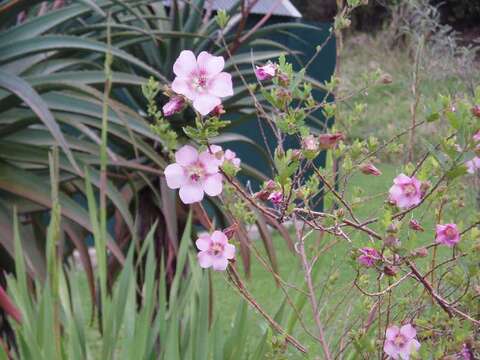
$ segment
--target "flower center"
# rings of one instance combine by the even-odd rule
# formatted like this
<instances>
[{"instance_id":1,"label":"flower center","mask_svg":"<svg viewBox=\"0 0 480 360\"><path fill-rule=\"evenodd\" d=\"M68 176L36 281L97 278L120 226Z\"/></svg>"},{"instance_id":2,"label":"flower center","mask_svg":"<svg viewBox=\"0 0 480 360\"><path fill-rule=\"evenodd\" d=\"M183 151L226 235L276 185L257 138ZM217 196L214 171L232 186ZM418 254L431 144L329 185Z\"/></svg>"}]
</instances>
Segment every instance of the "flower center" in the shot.
<instances>
[{"instance_id":1,"label":"flower center","mask_svg":"<svg viewBox=\"0 0 480 360\"><path fill-rule=\"evenodd\" d=\"M453 228L449 227L445 230L446 237L447 236L449 238L454 238L456 234L455 230Z\"/></svg>"},{"instance_id":2,"label":"flower center","mask_svg":"<svg viewBox=\"0 0 480 360\"><path fill-rule=\"evenodd\" d=\"M207 84L207 79L206 74L202 73L204 72L200 72L194 76L193 79L193 86L196 91L202 91L206 88Z\"/></svg>"},{"instance_id":3,"label":"flower center","mask_svg":"<svg viewBox=\"0 0 480 360\"><path fill-rule=\"evenodd\" d=\"M416 194L416 189L414 185L412 184L407 184L403 186L404 194L407 196L411 196L415 194Z\"/></svg>"},{"instance_id":4,"label":"flower center","mask_svg":"<svg viewBox=\"0 0 480 360\"><path fill-rule=\"evenodd\" d=\"M224 248L222 244L217 243L213 243L210 248L211 253L216 256L221 255L219 254L223 253Z\"/></svg>"},{"instance_id":5,"label":"flower center","mask_svg":"<svg viewBox=\"0 0 480 360\"><path fill-rule=\"evenodd\" d=\"M205 172L204 167L197 163L188 167L188 174L191 180L195 182L198 182L205 174Z\"/></svg>"},{"instance_id":6,"label":"flower center","mask_svg":"<svg viewBox=\"0 0 480 360\"><path fill-rule=\"evenodd\" d=\"M400 334L399 334L395 337L394 342L394 344L398 347L402 347L406 344L406 340L404 336Z\"/></svg>"}]
</instances>

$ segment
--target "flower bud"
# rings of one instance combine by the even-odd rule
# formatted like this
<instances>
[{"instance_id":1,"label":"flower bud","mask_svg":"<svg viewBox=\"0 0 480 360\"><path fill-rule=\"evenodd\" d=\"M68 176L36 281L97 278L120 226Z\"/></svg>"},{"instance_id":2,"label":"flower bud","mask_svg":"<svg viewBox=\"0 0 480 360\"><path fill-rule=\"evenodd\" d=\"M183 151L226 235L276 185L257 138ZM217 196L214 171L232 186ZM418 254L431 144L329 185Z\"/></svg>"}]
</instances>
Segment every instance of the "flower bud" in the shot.
<instances>
[{"instance_id":1,"label":"flower bud","mask_svg":"<svg viewBox=\"0 0 480 360\"><path fill-rule=\"evenodd\" d=\"M222 104L219 104L214 108L210 114L210 115L218 117L226 113L226 112Z\"/></svg>"},{"instance_id":2,"label":"flower bud","mask_svg":"<svg viewBox=\"0 0 480 360\"><path fill-rule=\"evenodd\" d=\"M428 255L428 249L424 247L421 247L414 250L413 250L411 255L415 257L421 257L421 258L429 256Z\"/></svg>"},{"instance_id":3,"label":"flower bud","mask_svg":"<svg viewBox=\"0 0 480 360\"><path fill-rule=\"evenodd\" d=\"M385 265L383 269L384 274L388 276L395 276L397 274L398 270L396 267L388 265Z\"/></svg>"},{"instance_id":4,"label":"flower bud","mask_svg":"<svg viewBox=\"0 0 480 360\"><path fill-rule=\"evenodd\" d=\"M367 175L379 176L382 175L382 172L372 164L370 163L365 163L360 166L360 168L361 172Z\"/></svg>"},{"instance_id":5,"label":"flower bud","mask_svg":"<svg viewBox=\"0 0 480 360\"><path fill-rule=\"evenodd\" d=\"M400 243L399 239L395 236L391 234L389 234L384 238L384 242L385 246L392 248L395 248L399 246L400 244Z\"/></svg>"},{"instance_id":6,"label":"flower bud","mask_svg":"<svg viewBox=\"0 0 480 360\"><path fill-rule=\"evenodd\" d=\"M396 223L393 222L389 224L386 231L389 234L396 234L398 231L398 227Z\"/></svg>"},{"instance_id":7,"label":"flower bud","mask_svg":"<svg viewBox=\"0 0 480 360\"><path fill-rule=\"evenodd\" d=\"M301 159L302 158L302 154L301 150L297 149L293 149L295 150L292 150L292 160L297 161Z\"/></svg>"},{"instance_id":8,"label":"flower bud","mask_svg":"<svg viewBox=\"0 0 480 360\"><path fill-rule=\"evenodd\" d=\"M420 186L421 196L423 197L431 187L431 183L428 181L422 181Z\"/></svg>"},{"instance_id":9,"label":"flower bud","mask_svg":"<svg viewBox=\"0 0 480 360\"><path fill-rule=\"evenodd\" d=\"M288 87L289 83L289 78L287 74L282 73L278 73L278 78L280 85L287 87Z\"/></svg>"},{"instance_id":10,"label":"flower bud","mask_svg":"<svg viewBox=\"0 0 480 360\"><path fill-rule=\"evenodd\" d=\"M184 100L181 96L175 96L171 98L170 99L162 108L164 116L168 117L180 111L181 111L182 108L184 104Z\"/></svg>"},{"instance_id":11,"label":"flower bud","mask_svg":"<svg viewBox=\"0 0 480 360\"><path fill-rule=\"evenodd\" d=\"M282 192L278 191L275 191L268 196L268 200L269 200L274 204L281 204L283 200L283 196Z\"/></svg>"},{"instance_id":12,"label":"flower bud","mask_svg":"<svg viewBox=\"0 0 480 360\"><path fill-rule=\"evenodd\" d=\"M480 105L474 105L471 109L471 111L472 115L473 115L478 118L480 118Z\"/></svg>"},{"instance_id":13,"label":"flower bud","mask_svg":"<svg viewBox=\"0 0 480 360\"><path fill-rule=\"evenodd\" d=\"M411 229L415 231L418 231L423 232L424 230L420 223L416 220L415 219L411 219L409 223L410 230Z\"/></svg>"},{"instance_id":14,"label":"flower bud","mask_svg":"<svg viewBox=\"0 0 480 360\"><path fill-rule=\"evenodd\" d=\"M303 149L310 152L317 152L319 149L319 142L317 138L313 135L308 135L302 139L302 149Z\"/></svg>"},{"instance_id":15,"label":"flower bud","mask_svg":"<svg viewBox=\"0 0 480 360\"><path fill-rule=\"evenodd\" d=\"M340 133L335 133L333 134L320 134L318 137L320 149L324 150L334 148L339 141L344 139L345 138L344 134Z\"/></svg>"}]
</instances>

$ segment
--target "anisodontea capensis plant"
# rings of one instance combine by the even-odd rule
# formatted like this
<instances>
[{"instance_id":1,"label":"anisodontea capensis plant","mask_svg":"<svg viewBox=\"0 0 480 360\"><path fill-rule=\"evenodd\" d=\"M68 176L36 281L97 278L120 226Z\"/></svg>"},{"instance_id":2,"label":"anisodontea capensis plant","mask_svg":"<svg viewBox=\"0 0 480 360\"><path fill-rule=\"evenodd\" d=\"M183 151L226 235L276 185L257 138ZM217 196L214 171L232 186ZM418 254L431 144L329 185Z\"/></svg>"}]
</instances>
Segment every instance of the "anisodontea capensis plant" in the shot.
<instances>
[{"instance_id":1,"label":"anisodontea capensis plant","mask_svg":"<svg viewBox=\"0 0 480 360\"><path fill-rule=\"evenodd\" d=\"M316 100L312 95L313 86L306 77L306 68L296 72L284 56L264 64L251 64L257 81L251 84L239 73L242 80L247 84L261 126L269 129L275 138L277 146L271 155L275 175L255 191L242 185L236 178L243 164L235 153L210 142L228 122L219 118L227 116L221 100L233 94L232 75L224 71L225 58L204 52L197 55L184 50L175 62L173 83L164 92L170 99L163 108L163 114L155 113L163 127L153 128L163 138L169 138L168 116L181 113L189 106L196 114L195 125L183 128L186 136L171 148L171 161L164 171L167 184L172 190L178 190L180 201L186 204L199 204L206 196L214 197L223 207L232 227L223 231L212 226L196 240L199 267L227 272L230 280L240 293L267 321L274 330L282 334L282 341L302 351L310 351L277 324L247 290L236 270L236 230L255 221L255 213L260 213L276 223L290 224L295 240L292 256L300 261L303 276L292 284L281 278L281 274L273 274L285 293L299 292L305 296L311 309L307 312L290 300L285 303L298 313L302 327L298 330L318 344L323 359L335 359L349 353L351 358L425 359L430 358L473 359L478 356L480 319L479 309L480 283L478 266L480 217L474 203L466 196L476 181L480 151L480 87L474 98L439 96L438 102L428 105L424 119L414 127L438 124L437 143L426 145L423 152L416 154L415 161L396 166L394 176L388 178L389 186L369 185L368 179L361 188L350 185L352 178L381 179L389 176L375 165L381 152L398 152L400 138L409 132L410 128L401 129L398 135L383 143L374 138L350 139L347 126L342 127L340 108L344 100L337 92L339 78L323 84L328 94L336 94L336 100ZM327 119L336 117L338 125L319 132L307 125L310 115L319 109ZM372 74L367 86L389 86L379 74ZM329 161L326 168L316 167L314 160L325 150ZM334 274L341 268L344 274L344 287L337 286ZM295 137L299 146L294 149L284 147L286 137ZM325 211L316 211L319 197L325 200ZM266 271L272 272L259 253L255 254ZM363 105L358 103L352 111L361 113ZM330 269L324 270L325 261L329 261ZM314 275L323 271L323 280ZM369 211L359 211L365 205Z\"/></svg>"}]
</instances>

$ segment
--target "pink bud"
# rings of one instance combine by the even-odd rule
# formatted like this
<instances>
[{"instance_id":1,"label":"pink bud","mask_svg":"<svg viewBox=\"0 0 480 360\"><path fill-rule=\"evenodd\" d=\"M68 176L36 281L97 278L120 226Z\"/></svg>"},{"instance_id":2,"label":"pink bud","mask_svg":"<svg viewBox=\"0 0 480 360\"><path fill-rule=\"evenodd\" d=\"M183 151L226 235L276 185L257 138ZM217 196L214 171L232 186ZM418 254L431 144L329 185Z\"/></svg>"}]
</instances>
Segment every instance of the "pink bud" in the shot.
<instances>
[{"instance_id":1,"label":"pink bud","mask_svg":"<svg viewBox=\"0 0 480 360\"><path fill-rule=\"evenodd\" d=\"M336 133L332 134L320 134L318 137L320 148L324 150L334 148L338 142L344 139L345 137L343 133Z\"/></svg>"},{"instance_id":2,"label":"pink bud","mask_svg":"<svg viewBox=\"0 0 480 360\"><path fill-rule=\"evenodd\" d=\"M414 219L411 219L409 223L409 226L412 230L417 231L423 232L424 230L424 229L418 221Z\"/></svg>"},{"instance_id":3,"label":"pink bud","mask_svg":"<svg viewBox=\"0 0 480 360\"><path fill-rule=\"evenodd\" d=\"M220 116L226 113L226 112L222 104L220 104L216 106L210 114L210 115L219 117Z\"/></svg>"},{"instance_id":4,"label":"pink bud","mask_svg":"<svg viewBox=\"0 0 480 360\"><path fill-rule=\"evenodd\" d=\"M261 81L268 80L272 79L275 75L277 69L277 65L270 62L265 65L260 67L258 66L256 67L255 74L258 80Z\"/></svg>"},{"instance_id":5,"label":"pink bud","mask_svg":"<svg viewBox=\"0 0 480 360\"><path fill-rule=\"evenodd\" d=\"M18 12L17 19L17 24L21 24L21 23L25 22L25 21L27 18L27 12L24 10L19 13Z\"/></svg>"},{"instance_id":6,"label":"pink bud","mask_svg":"<svg viewBox=\"0 0 480 360\"><path fill-rule=\"evenodd\" d=\"M360 167L361 172L367 175L379 176L382 175L382 172L372 164L370 163L364 163L366 164L362 164Z\"/></svg>"},{"instance_id":7,"label":"pink bud","mask_svg":"<svg viewBox=\"0 0 480 360\"><path fill-rule=\"evenodd\" d=\"M162 108L164 116L168 117L180 111L182 108L184 104L184 99L179 96L175 96L171 98L170 99Z\"/></svg>"},{"instance_id":8,"label":"pink bud","mask_svg":"<svg viewBox=\"0 0 480 360\"><path fill-rule=\"evenodd\" d=\"M281 204L283 200L283 196L282 192L278 191L275 191L268 196L268 200L269 200L274 204Z\"/></svg>"},{"instance_id":9,"label":"pink bud","mask_svg":"<svg viewBox=\"0 0 480 360\"><path fill-rule=\"evenodd\" d=\"M316 152L319 150L319 140L313 135L309 135L302 139L302 148L307 151Z\"/></svg>"}]
</instances>

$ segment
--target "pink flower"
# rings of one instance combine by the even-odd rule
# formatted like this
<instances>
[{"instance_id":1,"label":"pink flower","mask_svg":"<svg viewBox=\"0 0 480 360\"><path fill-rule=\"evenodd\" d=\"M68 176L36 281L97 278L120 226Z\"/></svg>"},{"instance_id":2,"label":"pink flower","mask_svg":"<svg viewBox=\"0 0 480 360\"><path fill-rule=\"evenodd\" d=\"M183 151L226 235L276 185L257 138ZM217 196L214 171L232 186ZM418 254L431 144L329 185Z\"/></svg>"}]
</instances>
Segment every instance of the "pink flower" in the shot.
<instances>
[{"instance_id":1,"label":"pink flower","mask_svg":"<svg viewBox=\"0 0 480 360\"><path fill-rule=\"evenodd\" d=\"M320 134L318 137L320 148L324 150L334 148L335 146L339 141L344 139L345 137L343 133L335 133L333 134Z\"/></svg>"},{"instance_id":2,"label":"pink flower","mask_svg":"<svg viewBox=\"0 0 480 360\"><path fill-rule=\"evenodd\" d=\"M452 247L460 241L460 234L458 230L457 225L452 223L453 224L443 224L445 225L437 224L436 227L436 242L447 246Z\"/></svg>"},{"instance_id":3,"label":"pink flower","mask_svg":"<svg viewBox=\"0 0 480 360\"><path fill-rule=\"evenodd\" d=\"M386 331L386 337L384 345L384 350L387 355L396 360L401 358L403 360L409 360L410 356L413 351L417 351L420 347L420 343L416 339L416 331L414 327L410 324L406 324L400 328L397 326L390 326Z\"/></svg>"},{"instance_id":4,"label":"pink flower","mask_svg":"<svg viewBox=\"0 0 480 360\"><path fill-rule=\"evenodd\" d=\"M480 142L480 130L478 131L474 134L473 139L475 142Z\"/></svg>"},{"instance_id":5,"label":"pink flower","mask_svg":"<svg viewBox=\"0 0 480 360\"><path fill-rule=\"evenodd\" d=\"M282 192L278 191L274 191L276 192L272 192L268 197L268 201L269 200L274 204L281 204L283 200L283 196Z\"/></svg>"},{"instance_id":6,"label":"pink flower","mask_svg":"<svg viewBox=\"0 0 480 360\"><path fill-rule=\"evenodd\" d=\"M471 174L474 174L479 168L480 170L480 157L474 157L473 159L466 162L465 163L466 167L467 165L467 172Z\"/></svg>"},{"instance_id":7,"label":"pink flower","mask_svg":"<svg viewBox=\"0 0 480 360\"><path fill-rule=\"evenodd\" d=\"M196 149L189 145L185 145L178 150L175 154L176 163L171 164L166 167L164 171L168 187L172 189L179 189L179 196L183 203L188 204L198 202L202 200L205 193L210 196L218 196L222 191L223 186L222 181L222 175L218 172L219 161L211 154L207 150L199 154Z\"/></svg>"},{"instance_id":8,"label":"pink flower","mask_svg":"<svg viewBox=\"0 0 480 360\"><path fill-rule=\"evenodd\" d=\"M213 267L214 270L219 271L223 271L227 269L229 259L233 259L235 256L235 246L228 243L228 238L223 232L216 230L211 235L207 234L201 235L196 241L196 246L200 251L197 255L200 267L205 268Z\"/></svg>"},{"instance_id":9,"label":"pink flower","mask_svg":"<svg viewBox=\"0 0 480 360\"><path fill-rule=\"evenodd\" d=\"M409 177L402 173L394 179L394 185L390 188L389 192L390 196L390 201L395 204L398 208L402 209L406 209L419 204L421 201L421 182L414 177Z\"/></svg>"},{"instance_id":10,"label":"pink flower","mask_svg":"<svg viewBox=\"0 0 480 360\"><path fill-rule=\"evenodd\" d=\"M381 257L377 250L373 248L365 247L358 250L361 254L357 259L360 264L367 267L371 267L375 265L375 262L381 259Z\"/></svg>"},{"instance_id":11,"label":"pink flower","mask_svg":"<svg viewBox=\"0 0 480 360\"><path fill-rule=\"evenodd\" d=\"M236 153L228 149L224 151L223 150L221 146L217 145L210 145L210 148L211 152L219 162L219 166L223 164L226 161L232 164L235 168L239 169L240 167L241 161L237 156L236 158Z\"/></svg>"},{"instance_id":12,"label":"pink flower","mask_svg":"<svg viewBox=\"0 0 480 360\"><path fill-rule=\"evenodd\" d=\"M223 57L219 56L214 56L204 51L199 54L197 59L192 51L185 50L180 53L173 67L173 71L176 76L172 84L172 90L179 94L183 95L193 102L193 106L200 114L205 116L222 103L220 98L233 95L233 88L231 75L222 71L225 64Z\"/></svg>"},{"instance_id":13,"label":"pink flower","mask_svg":"<svg viewBox=\"0 0 480 360\"><path fill-rule=\"evenodd\" d=\"M171 98L170 99L162 108L164 116L168 117L180 111L182 108L184 104L184 99L180 96L175 96Z\"/></svg>"},{"instance_id":14,"label":"pink flower","mask_svg":"<svg viewBox=\"0 0 480 360\"><path fill-rule=\"evenodd\" d=\"M382 175L382 172L372 164L370 163L365 163L360 166L360 169L363 174L369 175L378 176Z\"/></svg>"},{"instance_id":15,"label":"pink flower","mask_svg":"<svg viewBox=\"0 0 480 360\"><path fill-rule=\"evenodd\" d=\"M255 74L258 80L260 81L269 80L274 77L277 69L277 65L270 62L265 65L260 67L256 66Z\"/></svg>"}]
</instances>

